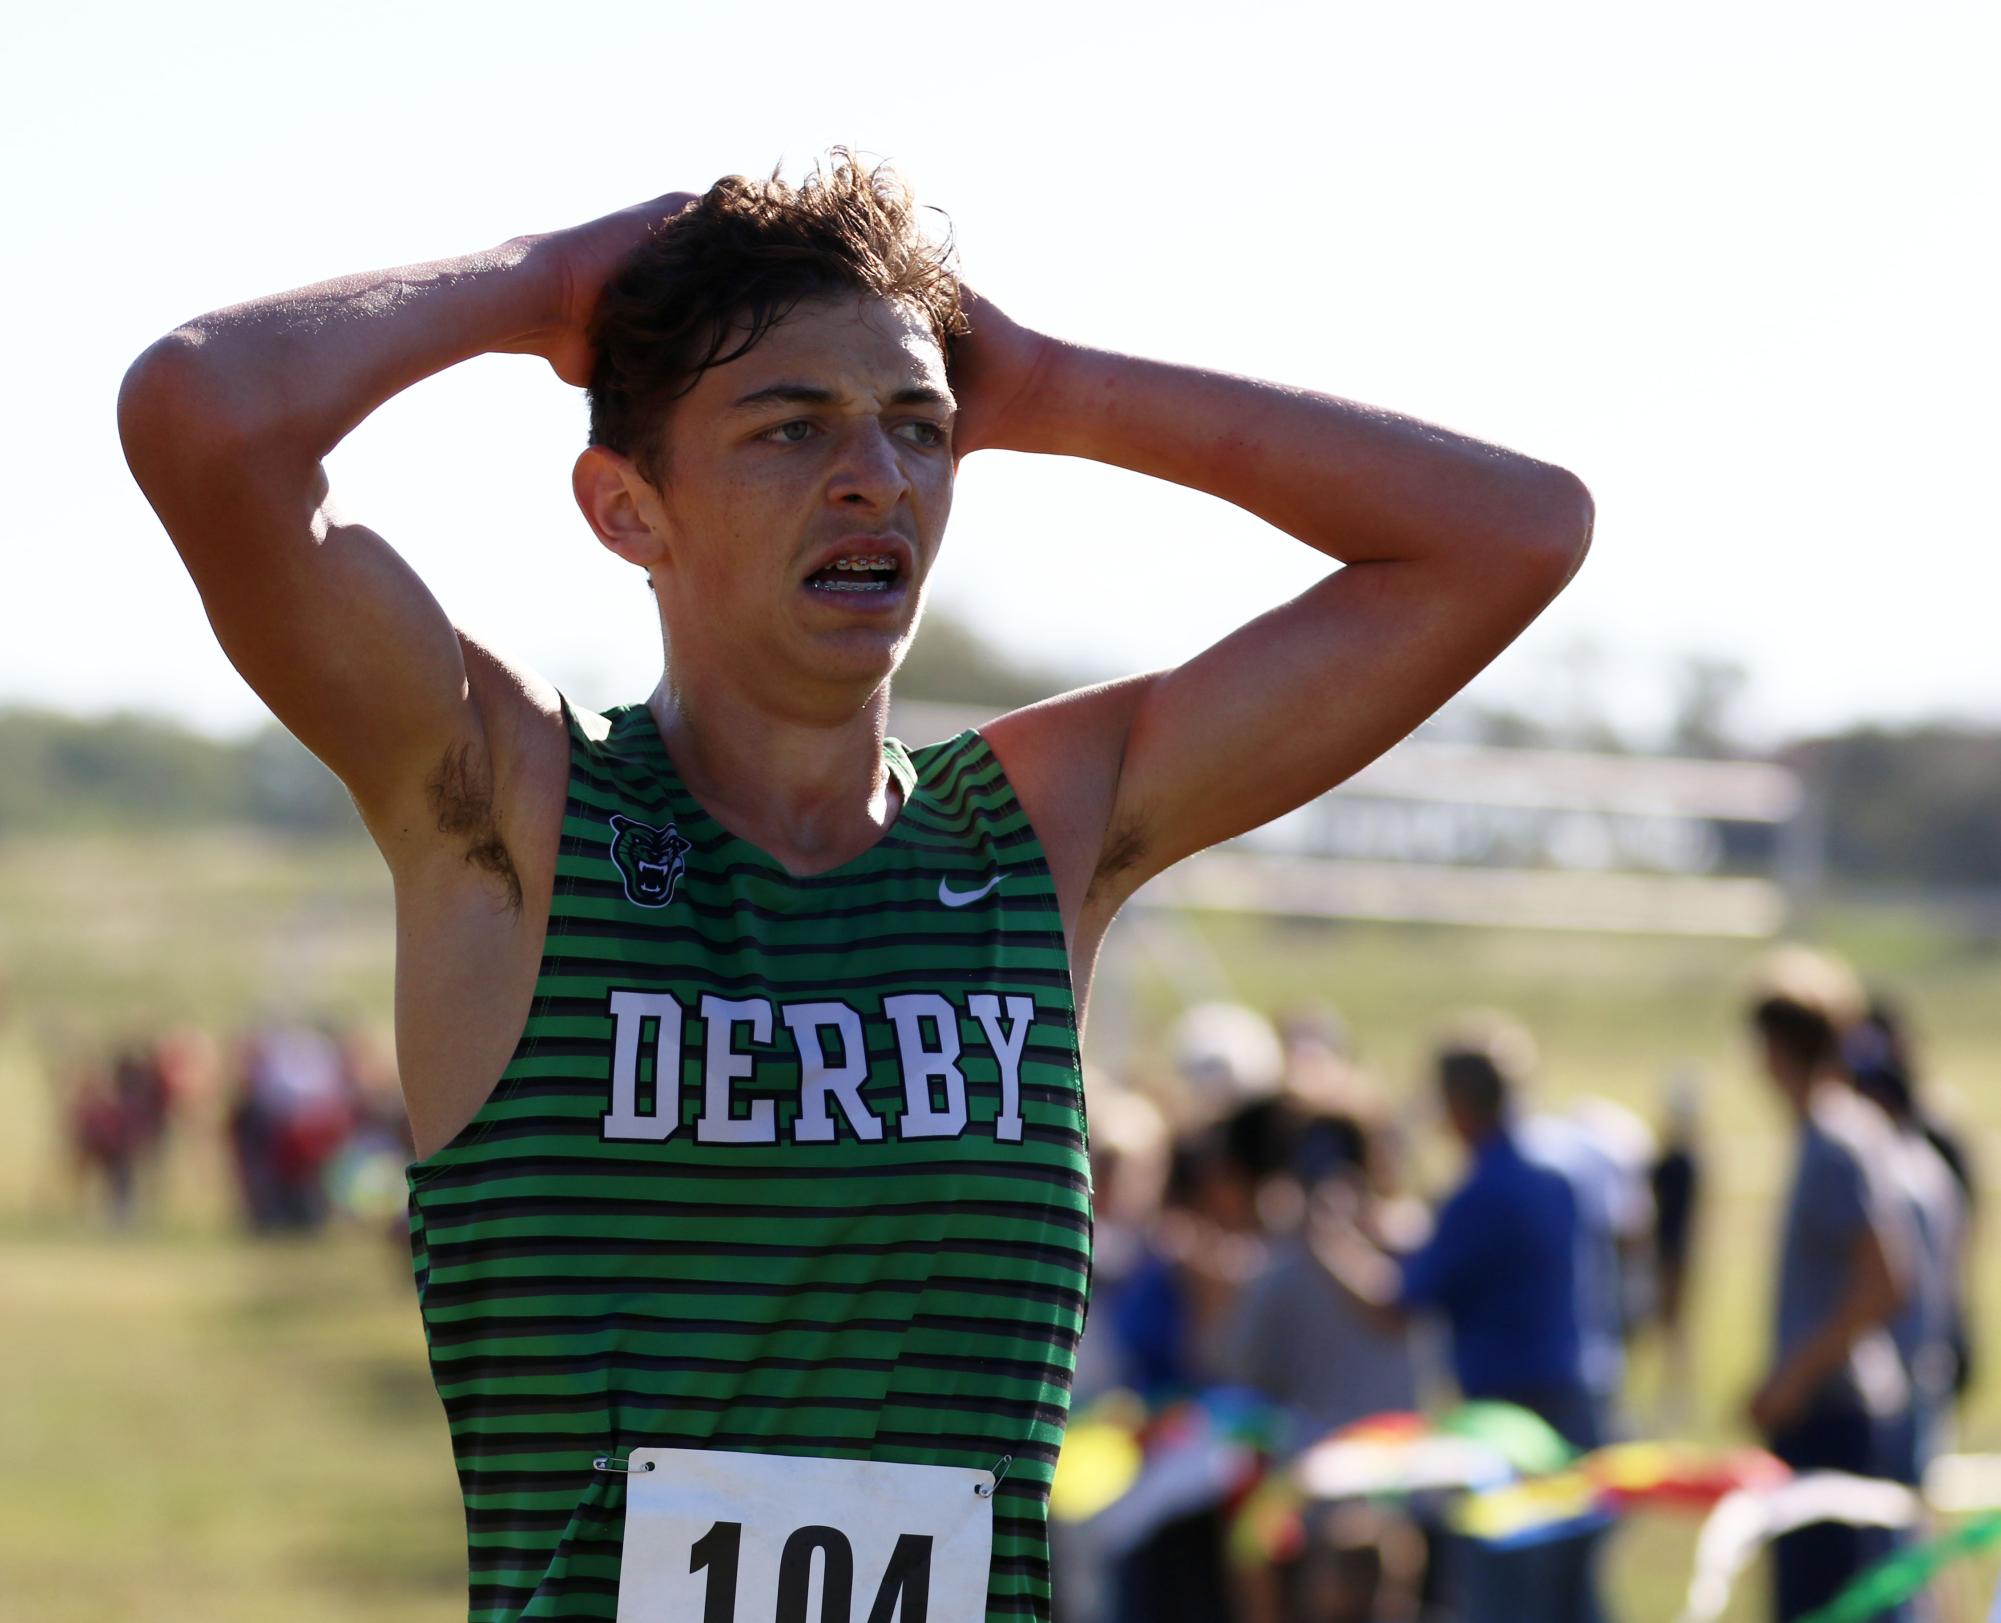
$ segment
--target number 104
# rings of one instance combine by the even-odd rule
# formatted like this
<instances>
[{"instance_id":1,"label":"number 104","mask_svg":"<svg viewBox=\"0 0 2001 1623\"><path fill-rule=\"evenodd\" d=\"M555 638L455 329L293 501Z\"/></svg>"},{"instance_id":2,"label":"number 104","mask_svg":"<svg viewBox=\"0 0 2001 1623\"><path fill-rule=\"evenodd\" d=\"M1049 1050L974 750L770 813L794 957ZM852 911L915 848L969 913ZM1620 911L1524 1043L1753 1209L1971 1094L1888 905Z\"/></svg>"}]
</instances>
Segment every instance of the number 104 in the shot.
<instances>
[{"instance_id":1,"label":"number 104","mask_svg":"<svg viewBox=\"0 0 2001 1623\"><path fill-rule=\"evenodd\" d=\"M788 1536L780 1558L774 1623L856 1623L853 1611L854 1555L848 1538L836 1528L813 1525L799 1528ZM927 1623L933 1541L930 1535L904 1534L899 1537L863 1623ZM742 1522L718 1521L691 1547L689 1573L707 1573L702 1623L755 1623L736 1616ZM816 1553L822 1562L821 1598L817 1618L808 1618L809 1584Z\"/></svg>"}]
</instances>

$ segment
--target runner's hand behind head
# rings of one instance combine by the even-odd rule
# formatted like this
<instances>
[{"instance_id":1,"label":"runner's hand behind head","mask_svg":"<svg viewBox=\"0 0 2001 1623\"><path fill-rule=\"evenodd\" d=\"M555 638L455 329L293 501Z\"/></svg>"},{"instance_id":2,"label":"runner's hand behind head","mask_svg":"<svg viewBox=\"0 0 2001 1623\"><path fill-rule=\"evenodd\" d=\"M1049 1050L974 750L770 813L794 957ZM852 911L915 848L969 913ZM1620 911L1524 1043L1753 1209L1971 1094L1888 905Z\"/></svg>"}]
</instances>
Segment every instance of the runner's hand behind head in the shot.
<instances>
[{"instance_id":1,"label":"runner's hand behind head","mask_svg":"<svg viewBox=\"0 0 2001 1623\"><path fill-rule=\"evenodd\" d=\"M1012 320L999 307L962 282L961 296L970 331L953 341L950 364L951 387L957 404L952 436L955 463L973 451L1002 446L1024 450L1015 407L1033 395L1037 373L1055 347L1055 341Z\"/></svg>"},{"instance_id":2,"label":"runner's hand behind head","mask_svg":"<svg viewBox=\"0 0 2001 1623\"><path fill-rule=\"evenodd\" d=\"M120 436L134 475L182 556L225 654L280 721L343 780L396 872L441 856L454 867L468 838L439 800L482 806L510 773L513 736L540 727L557 702L544 683L473 644L386 539L335 504L323 458L387 398L453 365L492 351L541 355L567 383L589 383L589 325L603 287L636 246L695 199L672 192L562 231L522 235L468 255L353 273L216 310L184 322L150 346L129 368L119 395Z\"/></svg>"},{"instance_id":3,"label":"runner's hand behind head","mask_svg":"<svg viewBox=\"0 0 2001 1623\"><path fill-rule=\"evenodd\" d=\"M587 388L595 358L589 340L590 323L602 289L634 251L669 220L700 200L696 193L670 192L567 229L523 237L538 256L545 258L560 287L558 324L537 329L496 347L503 352L541 355L564 383Z\"/></svg>"}]
</instances>

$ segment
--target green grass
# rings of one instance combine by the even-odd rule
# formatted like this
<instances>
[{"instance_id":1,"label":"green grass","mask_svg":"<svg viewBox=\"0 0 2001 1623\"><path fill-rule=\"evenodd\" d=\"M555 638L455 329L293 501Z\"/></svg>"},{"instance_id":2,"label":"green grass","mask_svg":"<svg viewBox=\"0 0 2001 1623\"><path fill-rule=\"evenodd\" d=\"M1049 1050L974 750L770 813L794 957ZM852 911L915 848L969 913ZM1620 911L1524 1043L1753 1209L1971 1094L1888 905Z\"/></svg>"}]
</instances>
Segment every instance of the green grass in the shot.
<instances>
[{"instance_id":1,"label":"green grass","mask_svg":"<svg viewBox=\"0 0 2001 1623\"><path fill-rule=\"evenodd\" d=\"M0 1386L0 1432L7 1440L0 1484L0 1617L35 1623L102 1623L111 1619L429 1623L463 1614L462 1522L441 1413L429 1384L406 1262L379 1234L276 1247L176 1238L41 1234L0 1240L0 1299L7 1301L9 1380Z\"/></svg>"},{"instance_id":2,"label":"green grass","mask_svg":"<svg viewBox=\"0 0 2001 1623\"><path fill-rule=\"evenodd\" d=\"M158 1216L140 1234L110 1235L81 1206L62 1163L53 1084L64 1052L165 1023L194 1023L222 1035L259 1013L332 1014L387 1026L391 999L389 882L369 849L219 832L200 835L0 841L0 1286L7 1374L0 1398L0 1620L441 1622L464 1613L462 1527L442 1414L430 1389L405 1253L378 1234L349 1232L309 1245L256 1245L228 1234L228 1185L215 1131L219 1100L200 1101L166 1169ZM1410 1098L1428 1038L1443 1014L1474 1003L1512 1008L1538 1033L1549 1096L1599 1092L1654 1116L1665 1071L1690 1060L1707 1071L1706 1118L1715 1186L1697 1320L1698 1435L1727 1438L1762 1357L1775 1199L1787 1166L1785 1125L1751 1072L1734 1017L1755 944L1363 925L1266 925L1217 917L1174 928L1136 916L1117 928L1101 965L1088 1046L1111 1068L1158 1066L1162 1026L1187 997L1233 995L1267 1008L1318 998L1340 1007L1387 1092ZM2001 1040L1997 952L1916 911L1827 910L1812 933L1909 998L1938 1073L1955 1083L1988 1165L1997 1162L2001 1104L1978 1090ZM1627 1623L1672 1617L1687 1578L1693 1522L1661 1514L1620 1530L1611 1569ZM1969 1409L1966 1447L2001 1449L2001 1390L1990 1380ZM1979 1302L1987 1346L2001 1354L2001 1300ZM1752 1584L1733 1616L1761 1616ZM1992 1583L1992 1563L1973 1564L1970 1584ZM1652 1386L1645 1358L1635 1384L1643 1405Z\"/></svg>"}]
</instances>

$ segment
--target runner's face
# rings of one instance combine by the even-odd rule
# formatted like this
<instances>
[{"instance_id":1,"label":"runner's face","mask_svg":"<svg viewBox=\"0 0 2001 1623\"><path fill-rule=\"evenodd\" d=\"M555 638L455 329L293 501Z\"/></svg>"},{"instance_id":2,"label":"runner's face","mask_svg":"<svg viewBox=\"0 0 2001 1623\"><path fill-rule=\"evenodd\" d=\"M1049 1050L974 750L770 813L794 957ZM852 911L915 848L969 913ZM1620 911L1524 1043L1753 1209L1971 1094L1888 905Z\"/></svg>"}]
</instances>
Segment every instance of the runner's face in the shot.
<instances>
[{"instance_id":1,"label":"runner's face","mask_svg":"<svg viewBox=\"0 0 2001 1623\"><path fill-rule=\"evenodd\" d=\"M844 295L803 301L741 358L710 370L675 406L666 428L662 507L668 527L664 582L670 641L678 656L743 661L802 677L879 682L890 674L913 633L923 589L949 514L954 474L950 432L954 408L939 347L921 315L871 295Z\"/></svg>"}]
</instances>

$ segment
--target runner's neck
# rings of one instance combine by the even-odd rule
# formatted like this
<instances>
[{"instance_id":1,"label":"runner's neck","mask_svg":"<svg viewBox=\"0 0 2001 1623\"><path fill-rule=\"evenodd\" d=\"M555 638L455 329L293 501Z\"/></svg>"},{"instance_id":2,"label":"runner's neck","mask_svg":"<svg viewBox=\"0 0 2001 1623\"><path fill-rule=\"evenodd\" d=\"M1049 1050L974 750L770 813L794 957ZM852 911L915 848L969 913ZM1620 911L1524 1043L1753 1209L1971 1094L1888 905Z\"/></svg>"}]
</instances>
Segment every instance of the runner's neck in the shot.
<instances>
[{"instance_id":1,"label":"runner's neck","mask_svg":"<svg viewBox=\"0 0 2001 1623\"><path fill-rule=\"evenodd\" d=\"M873 846L889 831L904 807L902 787L888 767L884 748L888 707L886 686L846 722L829 726L776 715L733 694L706 692L694 700L665 676L645 705L686 791L727 830L763 850L797 875L838 867Z\"/></svg>"}]
</instances>

